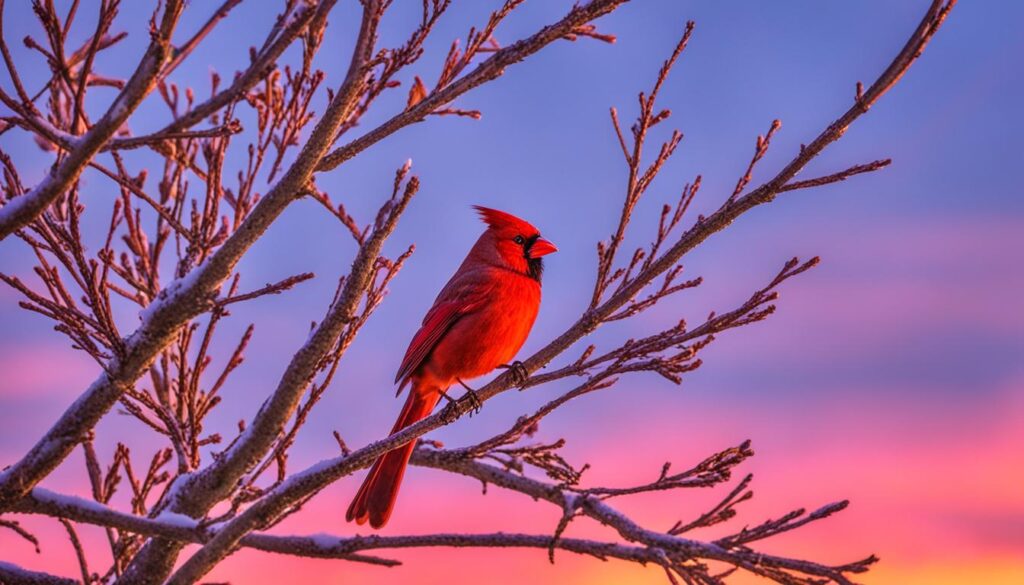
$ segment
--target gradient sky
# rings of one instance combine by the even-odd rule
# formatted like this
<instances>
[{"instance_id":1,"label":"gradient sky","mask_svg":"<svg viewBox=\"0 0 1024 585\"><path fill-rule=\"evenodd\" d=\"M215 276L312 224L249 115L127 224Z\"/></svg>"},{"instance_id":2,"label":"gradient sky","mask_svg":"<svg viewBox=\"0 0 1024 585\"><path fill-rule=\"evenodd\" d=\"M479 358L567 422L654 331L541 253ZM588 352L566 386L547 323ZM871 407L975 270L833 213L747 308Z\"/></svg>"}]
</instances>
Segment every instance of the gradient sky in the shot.
<instances>
[{"instance_id":1,"label":"gradient sky","mask_svg":"<svg viewBox=\"0 0 1024 585\"><path fill-rule=\"evenodd\" d=\"M1023 583L1024 571L1024 202L1016 170L1024 166L1019 98L1024 94L1024 2L962 2L908 76L807 169L807 177L890 156L890 168L822 189L789 193L745 216L685 259L687 274L705 276L705 284L629 322L603 328L597 337L603 348L685 317L694 323L713 309L731 309L768 280L789 256L822 256L822 266L784 285L779 313L764 323L726 334L704 352L705 365L676 387L653 375L633 377L546 419L539 439L566 438L568 460L592 465L585 482L621 485L653 478L667 459L682 467L749 437L758 455L740 470L754 473L755 500L743 506L739 522L756 523L794 508L850 498L851 508L831 519L767 542L766 551L833 562L850 561L875 552L883 561L861 580L866 584ZM750 160L754 137L778 117L784 123L754 180L765 179L852 102L856 80L873 81L916 25L928 2L666 2L633 2L598 24L619 42L560 42L456 103L485 113L482 121L439 117L404 130L317 182L364 222L388 195L393 171L410 157L423 186L386 249L393 254L414 242L418 249L349 353L335 382L301 435L290 465L297 469L335 453L334 428L353 446L381 437L398 410L390 379L422 315L481 229L469 205L492 205L527 217L561 248L548 262L541 315L523 354L539 348L578 317L593 287L594 243L614 229L626 174L606 113L613 104L627 121L689 18L698 24L692 40L661 96L686 138L638 211L633 242L645 242L660 206L699 172L705 179L696 212L714 210ZM292 292L239 306L221 330L221 357L249 322L256 322L256 335L212 422L224 432L253 413L331 299L337 277L347 271L354 247L336 222L310 201L293 205L241 262L244 289L308 270L319 276ZM559 554L553 567L542 551L422 550L395 554L407 564L395 570L240 551L209 576L209 580L274 584L304 575L338 583L450 583L452 579L489 583L662 583L662 570ZM16 293L3 287L0 303L0 465L16 460L97 375L97 367L38 316L16 308ZM559 511L493 488L486 497L471 480L413 468L386 534L497 530L550 533ZM278 4L249 0L171 78L207 96L210 69L228 76L247 62L248 45L260 42ZM500 395L477 416L430 435L453 447L482 438L554 396L560 386ZM24 523L42 536L43 554L0 530L0 557L26 566L74 575L75 559L58 522L30 517ZM282 533L353 533L342 517L361 475L333 485L279 528ZM636 519L655 529L701 512L720 492L653 494L618 503ZM445 16L414 71L431 83L450 41L484 20L495 2L461 3ZM150 2L126 2L117 29L131 31L129 39L97 60L100 71L122 76L144 50ZM341 2L318 59L332 88L340 84L356 24L354 2ZM46 81L45 65L18 42L39 31L26 2L8 2L5 31L30 89ZM100 424L97 447L106 460L119 440L133 443L138 461L156 441L139 423L111 414ZM498 30L506 44L563 15L570 2L529 1ZM0 144L19 161L26 184L40 179L51 159L22 134L8 132ZM116 192L107 180L87 172L83 179L88 226L100 230ZM86 496L81 454L77 451L43 485ZM416 7L405 3L384 21L384 44L395 45L410 28ZM0 244L2 271L29 274L29 248L14 240ZM152 96L131 120L136 133L158 129L168 118L164 107ZM178 30L181 38L206 20L215 3L192 1ZM404 89L383 98L361 128L368 129L404 105ZM108 561L100 530L83 527L97 569ZM607 530L578 520L567 534L613 537ZM114 92L97 91L89 107L101 112ZM76 28L79 41L93 29L86 10ZM135 152L132 169L152 164L154 158ZM118 315L129 331L138 311Z\"/></svg>"}]
</instances>

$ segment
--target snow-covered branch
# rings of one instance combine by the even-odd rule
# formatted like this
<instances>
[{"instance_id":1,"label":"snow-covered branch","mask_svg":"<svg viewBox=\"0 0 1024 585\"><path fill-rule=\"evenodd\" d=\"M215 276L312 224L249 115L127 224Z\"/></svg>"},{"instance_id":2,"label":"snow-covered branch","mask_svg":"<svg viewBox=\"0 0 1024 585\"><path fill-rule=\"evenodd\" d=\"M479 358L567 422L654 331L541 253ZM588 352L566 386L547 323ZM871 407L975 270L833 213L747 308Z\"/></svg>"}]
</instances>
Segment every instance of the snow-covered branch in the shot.
<instances>
[{"instance_id":1,"label":"snow-covered branch","mask_svg":"<svg viewBox=\"0 0 1024 585\"><path fill-rule=\"evenodd\" d=\"M272 535L263 533L252 533L241 540L241 546L274 553L305 557L334 559L388 566L401 564L396 560L362 554L360 552L430 547L547 548L554 546L558 549L603 559L613 558L642 563L661 563L661 558L658 553L647 548L585 539L563 538L555 542L552 536L508 533L468 534L436 534L397 536L339 536L324 534L305 536ZM204 525L194 519L171 513L165 513L153 519L120 512L104 505L81 498L59 494L37 487L17 504L15 511L21 513L38 514L122 530L146 536L156 536L184 543L204 543L216 532L217 525Z\"/></svg>"}]
</instances>

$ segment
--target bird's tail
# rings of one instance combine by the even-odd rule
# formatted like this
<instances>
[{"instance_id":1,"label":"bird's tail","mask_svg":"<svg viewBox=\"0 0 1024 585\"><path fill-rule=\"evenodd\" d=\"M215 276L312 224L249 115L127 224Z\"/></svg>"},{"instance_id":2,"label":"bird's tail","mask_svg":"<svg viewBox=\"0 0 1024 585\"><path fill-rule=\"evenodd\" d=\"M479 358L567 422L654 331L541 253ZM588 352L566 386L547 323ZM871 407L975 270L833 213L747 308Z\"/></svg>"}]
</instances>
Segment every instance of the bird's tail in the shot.
<instances>
[{"instance_id":1,"label":"bird's tail","mask_svg":"<svg viewBox=\"0 0 1024 585\"><path fill-rule=\"evenodd\" d=\"M402 479L416 442L416 440L386 453L377 459L349 507L346 516L347 521L355 520L359 525L368 521L373 528L380 528L386 524L393 510ZM415 387L410 390L408 398L399 417L392 430L392 434L428 416L433 410L440 398L440 392L434 388L424 393Z\"/></svg>"}]
</instances>

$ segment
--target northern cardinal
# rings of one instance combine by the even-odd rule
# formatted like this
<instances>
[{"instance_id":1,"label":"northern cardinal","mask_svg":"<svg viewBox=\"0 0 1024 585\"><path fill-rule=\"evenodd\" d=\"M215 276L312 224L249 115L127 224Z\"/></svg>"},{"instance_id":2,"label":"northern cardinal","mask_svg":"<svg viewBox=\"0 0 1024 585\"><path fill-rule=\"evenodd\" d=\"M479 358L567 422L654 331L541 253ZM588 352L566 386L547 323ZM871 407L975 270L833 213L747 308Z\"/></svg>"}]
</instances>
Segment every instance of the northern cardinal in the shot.
<instances>
[{"instance_id":1,"label":"northern cardinal","mask_svg":"<svg viewBox=\"0 0 1024 585\"><path fill-rule=\"evenodd\" d=\"M538 312L541 294L542 257L558 250L552 243L540 237L539 231L529 223L505 212L474 205L488 226L455 273L438 295L410 344L396 375L400 393L407 384L412 384L407 400L392 430L392 434L428 416L452 384L489 373L500 366L507 367L527 338ZM416 440L383 455L376 461L347 511L346 519L362 524L368 521L373 528L383 527L392 513L401 481Z\"/></svg>"}]
</instances>

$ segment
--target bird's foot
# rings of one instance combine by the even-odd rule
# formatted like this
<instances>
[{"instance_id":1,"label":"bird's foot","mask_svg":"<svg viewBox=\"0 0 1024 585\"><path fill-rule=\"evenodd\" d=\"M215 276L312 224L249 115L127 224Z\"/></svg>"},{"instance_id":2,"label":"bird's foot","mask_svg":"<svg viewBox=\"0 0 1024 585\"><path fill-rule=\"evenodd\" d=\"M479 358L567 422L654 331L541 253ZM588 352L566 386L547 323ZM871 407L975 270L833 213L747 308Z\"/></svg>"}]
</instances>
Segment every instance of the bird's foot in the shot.
<instances>
[{"instance_id":1,"label":"bird's foot","mask_svg":"<svg viewBox=\"0 0 1024 585\"><path fill-rule=\"evenodd\" d=\"M440 394L448 403L441 413L442 418L447 425L457 420L461 415L458 404L458 400L450 396L447 392L441 391Z\"/></svg>"},{"instance_id":2,"label":"bird's foot","mask_svg":"<svg viewBox=\"0 0 1024 585\"><path fill-rule=\"evenodd\" d=\"M482 408L482 403L476 391L460 379L456 378L460 385L466 390L466 394L461 398L467 400L471 407L470 416L471 416L480 412Z\"/></svg>"},{"instance_id":3,"label":"bird's foot","mask_svg":"<svg viewBox=\"0 0 1024 585\"><path fill-rule=\"evenodd\" d=\"M510 364L504 364L497 366L500 368L509 369L512 374L514 384L522 390L529 377L529 373L526 369L525 365L520 361L517 360Z\"/></svg>"}]
</instances>

